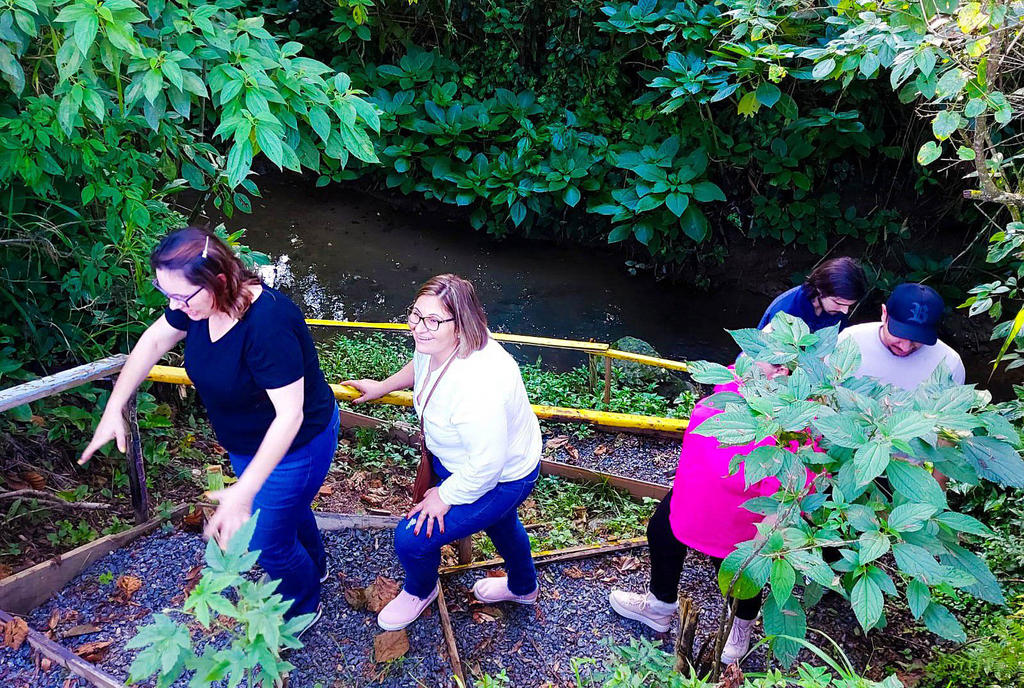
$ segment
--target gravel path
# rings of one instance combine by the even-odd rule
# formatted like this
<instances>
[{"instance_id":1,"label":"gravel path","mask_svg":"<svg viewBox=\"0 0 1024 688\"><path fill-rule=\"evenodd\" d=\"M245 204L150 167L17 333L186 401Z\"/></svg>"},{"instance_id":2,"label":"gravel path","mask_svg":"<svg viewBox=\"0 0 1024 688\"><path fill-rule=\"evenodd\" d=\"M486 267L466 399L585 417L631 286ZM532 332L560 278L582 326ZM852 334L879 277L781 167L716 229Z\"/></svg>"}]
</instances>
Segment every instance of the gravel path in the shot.
<instances>
[{"instance_id":1,"label":"gravel path","mask_svg":"<svg viewBox=\"0 0 1024 688\"><path fill-rule=\"evenodd\" d=\"M611 554L584 560L543 565L539 569L541 596L536 606L523 606L509 603L487 608L475 601L470 590L482 572L469 572L449 578L445 584L460 653L468 679L505 670L513 687L538 688L547 685L567 688L576 685L571 660L575 657L607 658L610 654L606 643L627 644L635 638L644 637L661 642L662 648L672 652L678 621L668 633L658 633L640 623L619 617L609 606L608 594L615 587L641 592L650 581L647 549L638 549L624 555ZM713 567L704 556L693 556L684 570L680 590L702 606L699 639L716 629L722 598L718 591ZM747 668L763 667L764 651L759 649Z\"/></svg>"},{"instance_id":2,"label":"gravel path","mask_svg":"<svg viewBox=\"0 0 1024 688\"><path fill-rule=\"evenodd\" d=\"M401 569L393 555L391 532L344 530L324 533L332 574L323 588L324 618L303 637L307 646L288 657L297 668L291 675L291 685L297 688L311 688L321 683L322 688L376 686L383 688L404 688L416 686L453 687L436 612L409 628L411 651L403 658L384 666L372 662L373 638L380 632L371 613L353 610L342 597L346 588L367 586L380 574L401 581ZM135 653L122 647L150 619L153 611L179 605L188 570L201 562L204 543L196 534L178 532L148 536L104 557L28 617L30 627L44 630L53 610L78 613L57 627L60 632L78 624L94 624L102 628L99 632L61 641L71 649L91 640L115 640L100 668L124 680ZM18 653L0 649L0 677L8 688L65 688L66 671L58 668L37 676L27 642ZM100 583L98 578L109 572L115 581L122 574L137 576L144 583L129 605L110 601L115 583ZM184 686L188 682L182 679L175 685Z\"/></svg>"},{"instance_id":3,"label":"gravel path","mask_svg":"<svg viewBox=\"0 0 1024 688\"><path fill-rule=\"evenodd\" d=\"M681 441L664 439L621 433L596 432L593 436L583 439L562 435L548 435L544 437L546 458L606 473L610 473L670 486L677 466Z\"/></svg>"}]
</instances>

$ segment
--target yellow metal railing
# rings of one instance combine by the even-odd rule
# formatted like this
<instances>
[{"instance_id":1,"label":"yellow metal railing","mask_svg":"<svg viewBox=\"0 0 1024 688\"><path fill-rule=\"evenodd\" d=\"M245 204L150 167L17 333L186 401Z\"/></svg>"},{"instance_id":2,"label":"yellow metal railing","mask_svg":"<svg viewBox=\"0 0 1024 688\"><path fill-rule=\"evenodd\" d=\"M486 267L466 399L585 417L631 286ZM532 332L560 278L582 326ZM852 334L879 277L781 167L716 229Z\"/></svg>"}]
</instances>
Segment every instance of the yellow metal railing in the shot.
<instances>
[{"instance_id":1,"label":"yellow metal railing","mask_svg":"<svg viewBox=\"0 0 1024 688\"><path fill-rule=\"evenodd\" d=\"M648 431L681 436L687 427L688 420L599 411L549 406L545 405L531 405L537 417L546 420L590 423L611 429ZM158 365L153 367L147 379L157 382L185 385L192 385L184 368ZM389 394L371 403L380 403L412 407L412 394L406 390ZM351 401L359 397L361 392L352 387L336 384L330 384L335 396L338 400Z\"/></svg>"},{"instance_id":2,"label":"yellow metal railing","mask_svg":"<svg viewBox=\"0 0 1024 688\"><path fill-rule=\"evenodd\" d=\"M591 355L604 357L604 403L610 403L611 381L611 359L628 361L644 365L682 372L688 372L687 365L683 362L613 349L609 344L603 343L530 336L504 333L491 333L495 340L521 345L526 345L577 351ZM353 321L341 321L318 319L306 319L307 324L312 325L361 329L408 331L408 325L400 323L373 323Z\"/></svg>"}]
</instances>

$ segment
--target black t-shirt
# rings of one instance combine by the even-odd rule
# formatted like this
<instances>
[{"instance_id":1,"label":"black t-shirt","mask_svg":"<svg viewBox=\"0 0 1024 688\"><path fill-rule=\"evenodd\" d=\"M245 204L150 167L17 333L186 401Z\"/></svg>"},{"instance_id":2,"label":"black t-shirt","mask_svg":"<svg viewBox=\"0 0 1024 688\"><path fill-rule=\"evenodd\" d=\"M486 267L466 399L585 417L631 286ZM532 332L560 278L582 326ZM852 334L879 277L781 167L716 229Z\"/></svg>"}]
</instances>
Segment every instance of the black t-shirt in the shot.
<instances>
[{"instance_id":1,"label":"black t-shirt","mask_svg":"<svg viewBox=\"0 0 1024 688\"><path fill-rule=\"evenodd\" d=\"M321 371L315 346L301 311L289 298L274 289L264 286L262 293L233 327L216 342L211 342L208 320L194 321L181 311L166 309L164 315L173 328L187 332L184 354L185 368L206 407L219 442L229 452L246 456L255 454L277 413L265 390L282 387L304 378L303 423L289 451L302 447L328 426L336 404L335 398Z\"/></svg>"}]
</instances>

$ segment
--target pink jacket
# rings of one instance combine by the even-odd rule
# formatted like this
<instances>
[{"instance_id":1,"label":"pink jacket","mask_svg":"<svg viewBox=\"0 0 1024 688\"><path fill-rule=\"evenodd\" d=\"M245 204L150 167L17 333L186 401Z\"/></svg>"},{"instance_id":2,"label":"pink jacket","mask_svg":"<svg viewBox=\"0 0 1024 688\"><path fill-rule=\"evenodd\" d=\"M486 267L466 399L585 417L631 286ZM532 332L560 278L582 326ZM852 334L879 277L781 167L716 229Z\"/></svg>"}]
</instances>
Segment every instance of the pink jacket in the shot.
<instances>
[{"instance_id":1,"label":"pink jacket","mask_svg":"<svg viewBox=\"0 0 1024 688\"><path fill-rule=\"evenodd\" d=\"M781 485L776 478L766 478L746 490L742 464L735 474L729 476L729 464L734 455L746 455L759 446L774 443L773 437L759 443L719 448L717 439L694 433L703 421L721 412L708 406L701 400L695 407L684 436L670 504L670 523L675 537L683 544L713 557L724 558L732 552L736 545L756 537L756 525L763 517L740 506L750 498L774 495ZM738 392L738 383L716 386L715 392ZM809 471L808 480L814 477Z\"/></svg>"}]
</instances>

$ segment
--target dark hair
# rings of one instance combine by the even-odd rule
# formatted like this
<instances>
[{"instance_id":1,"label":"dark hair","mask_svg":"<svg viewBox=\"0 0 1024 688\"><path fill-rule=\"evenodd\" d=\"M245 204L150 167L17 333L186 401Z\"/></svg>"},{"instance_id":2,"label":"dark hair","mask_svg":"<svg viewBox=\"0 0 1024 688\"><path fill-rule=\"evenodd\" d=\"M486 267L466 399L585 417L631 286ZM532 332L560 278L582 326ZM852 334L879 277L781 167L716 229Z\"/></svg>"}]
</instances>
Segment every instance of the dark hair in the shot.
<instances>
[{"instance_id":1,"label":"dark hair","mask_svg":"<svg viewBox=\"0 0 1024 688\"><path fill-rule=\"evenodd\" d=\"M250 291L244 287L261 284L261 280L242 263L229 246L209 230L191 226L171 232L163 238L152 252L150 262L152 268L179 271L190 283L208 290L212 295L215 308L236 318L241 317L251 304L252 298Z\"/></svg>"},{"instance_id":2,"label":"dark hair","mask_svg":"<svg viewBox=\"0 0 1024 688\"><path fill-rule=\"evenodd\" d=\"M811 297L836 297L848 300L859 301L866 295L868 288L868 282L864 271L859 261L853 258L844 256L825 261L813 269L806 279L805 284L812 292Z\"/></svg>"},{"instance_id":3,"label":"dark hair","mask_svg":"<svg viewBox=\"0 0 1024 688\"><path fill-rule=\"evenodd\" d=\"M464 358L486 346L489 337L486 314L476 294L472 282L453 274L442 274L431 278L420 287L415 299L425 295L435 296L454 319L455 333L458 338L457 350L459 358Z\"/></svg>"}]
</instances>

